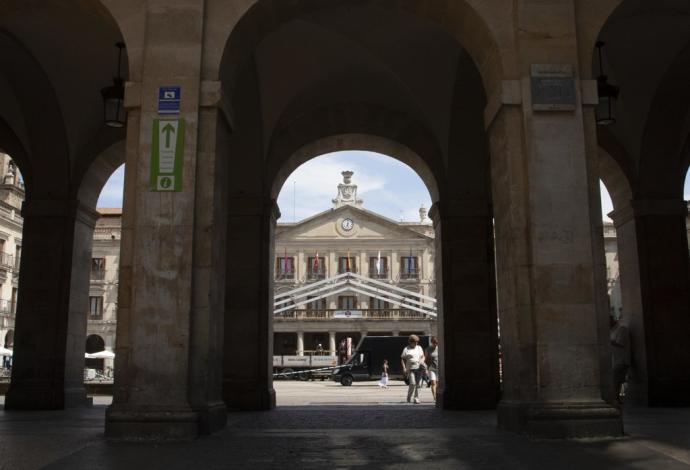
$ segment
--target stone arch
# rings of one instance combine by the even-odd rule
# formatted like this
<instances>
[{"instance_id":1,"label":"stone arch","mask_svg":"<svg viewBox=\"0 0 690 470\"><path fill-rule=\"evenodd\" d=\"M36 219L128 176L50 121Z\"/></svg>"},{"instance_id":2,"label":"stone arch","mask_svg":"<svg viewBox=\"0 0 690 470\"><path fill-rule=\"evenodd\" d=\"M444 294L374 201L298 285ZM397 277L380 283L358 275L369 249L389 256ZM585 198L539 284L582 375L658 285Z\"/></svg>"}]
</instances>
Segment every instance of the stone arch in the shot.
<instances>
[{"instance_id":1,"label":"stone arch","mask_svg":"<svg viewBox=\"0 0 690 470\"><path fill-rule=\"evenodd\" d=\"M632 187L628 178L618 163L601 145L598 150L598 160L599 176L606 187L612 200L614 210L621 209L630 205L633 197Z\"/></svg>"},{"instance_id":2,"label":"stone arch","mask_svg":"<svg viewBox=\"0 0 690 470\"><path fill-rule=\"evenodd\" d=\"M11 329L7 331L7 332L4 339L4 347L8 348L12 348L14 344L14 330Z\"/></svg>"},{"instance_id":3,"label":"stone arch","mask_svg":"<svg viewBox=\"0 0 690 470\"><path fill-rule=\"evenodd\" d=\"M409 116L372 105L351 103L347 104L317 109L312 112L304 115L282 127L274 134L269 152L269 166L267 177L270 198L276 199L281 187L289 175L298 167L315 156L339 150L369 150L385 154L397 159L411 167L424 182L431 195L433 201L438 201L441 191L437 175L440 170L442 158L440 150L434 138L426 128Z\"/></svg>"},{"instance_id":4,"label":"stone arch","mask_svg":"<svg viewBox=\"0 0 690 470\"><path fill-rule=\"evenodd\" d=\"M483 80L485 89L491 91L498 90L502 79L511 76L518 77L518 67L511 52L511 36L498 33L511 19L509 8L500 16L488 6L472 0L451 1L445 0L428 0L408 2L404 5L394 0L377 1L375 5L388 11L408 14L430 22L448 34L467 50L480 72ZM223 80L223 86L231 102L242 69L251 58L252 52L262 39L289 21L299 16L322 10L337 8L349 3L345 0L339 0L325 4L317 0L307 0L289 3L273 0L259 0L252 2L248 2L242 15L224 39L225 47L218 63L217 72L210 72Z\"/></svg>"},{"instance_id":5,"label":"stone arch","mask_svg":"<svg viewBox=\"0 0 690 470\"><path fill-rule=\"evenodd\" d=\"M85 343L85 349L86 353L93 353L100 352L105 350L105 341L101 336L96 334L92 334L87 337Z\"/></svg>"},{"instance_id":6,"label":"stone arch","mask_svg":"<svg viewBox=\"0 0 690 470\"><path fill-rule=\"evenodd\" d=\"M667 70L657 88L647 116L641 145L639 169L639 193L645 197L656 197L683 198L682 189L690 161L690 98L690 90L687 85L690 80L690 43L688 43Z\"/></svg>"},{"instance_id":7,"label":"stone arch","mask_svg":"<svg viewBox=\"0 0 690 470\"><path fill-rule=\"evenodd\" d=\"M88 207L95 208L99 196L103 188L112 174L125 162L125 141L121 140L116 142L104 150L92 163L85 174L81 184L77 195L77 199Z\"/></svg>"}]
</instances>

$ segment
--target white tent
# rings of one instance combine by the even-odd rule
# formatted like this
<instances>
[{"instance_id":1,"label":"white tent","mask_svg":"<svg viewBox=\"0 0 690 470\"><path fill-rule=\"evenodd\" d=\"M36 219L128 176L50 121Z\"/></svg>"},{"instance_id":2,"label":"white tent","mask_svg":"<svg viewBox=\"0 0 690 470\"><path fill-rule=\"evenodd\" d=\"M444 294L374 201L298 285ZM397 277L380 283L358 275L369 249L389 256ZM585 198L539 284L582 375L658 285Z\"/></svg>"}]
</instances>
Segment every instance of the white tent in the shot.
<instances>
[{"instance_id":1,"label":"white tent","mask_svg":"<svg viewBox=\"0 0 690 470\"><path fill-rule=\"evenodd\" d=\"M90 359L112 359L116 356L115 355L114 353L106 350L102 351L101 351L94 353L85 353L85 358Z\"/></svg>"},{"instance_id":2,"label":"white tent","mask_svg":"<svg viewBox=\"0 0 690 470\"><path fill-rule=\"evenodd\" d=\"M5 356L9 356L10 358L13 354L12 350L7 349L1 346L0 347L0 357Z\"/></svg>"}]
</instances>

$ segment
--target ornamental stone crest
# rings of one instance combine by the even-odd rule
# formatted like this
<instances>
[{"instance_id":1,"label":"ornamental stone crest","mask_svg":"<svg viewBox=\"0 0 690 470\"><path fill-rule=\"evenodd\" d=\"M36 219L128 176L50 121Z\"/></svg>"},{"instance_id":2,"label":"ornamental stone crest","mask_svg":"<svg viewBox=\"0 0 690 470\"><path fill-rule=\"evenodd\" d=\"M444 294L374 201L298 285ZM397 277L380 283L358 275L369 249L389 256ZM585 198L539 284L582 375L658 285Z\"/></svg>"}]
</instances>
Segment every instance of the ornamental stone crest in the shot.
<instances>
[{"instance_id":1,"label":"ornamental stone crest","mask_svg":"<svg viewBox=\"0 0 690 470\"><path fill-rule=\"evenodd\" d=\"M343 171L341 173L343 177L343 182L338 185L338 194L336 198L332 200L335 208L345 205L353 205L359 207L363 205L363 200L357 198L357 185L351 182L353 171Z\"/></svg>"}]
</instances>

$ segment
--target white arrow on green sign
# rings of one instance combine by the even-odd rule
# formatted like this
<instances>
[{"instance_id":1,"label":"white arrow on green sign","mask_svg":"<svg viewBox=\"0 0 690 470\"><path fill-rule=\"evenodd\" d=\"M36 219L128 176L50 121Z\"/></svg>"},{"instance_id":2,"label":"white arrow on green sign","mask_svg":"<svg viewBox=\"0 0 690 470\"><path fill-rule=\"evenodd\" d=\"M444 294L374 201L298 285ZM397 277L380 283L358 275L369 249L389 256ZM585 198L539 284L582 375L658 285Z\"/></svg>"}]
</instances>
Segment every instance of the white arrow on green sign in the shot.
<instances>
[{"instance_id":1,"label":"white arrow on green sign","mask_svg":"<svg viewBox=\"0 0 690 470\"><path fill-rule=\"evenodd\" d=\"M182 174L184 150L185 119L154 119L152 129L151 180L151 191L182 191Z\"/></svg>"}]
</instances>

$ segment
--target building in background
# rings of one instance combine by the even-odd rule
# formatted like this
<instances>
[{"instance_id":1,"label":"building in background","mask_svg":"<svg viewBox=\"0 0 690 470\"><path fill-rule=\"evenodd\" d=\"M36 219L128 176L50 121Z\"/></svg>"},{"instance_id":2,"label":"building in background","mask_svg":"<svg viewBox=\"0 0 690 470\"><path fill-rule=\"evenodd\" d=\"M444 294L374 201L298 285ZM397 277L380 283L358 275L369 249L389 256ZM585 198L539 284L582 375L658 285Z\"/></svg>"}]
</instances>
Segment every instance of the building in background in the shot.
<instances>
[{"instance_id":1,"label":"building in background","mask_svg":"<svg viewBox=\"0 0 690 470\"><path fill-rule=\"evenodd\" d=\"M345 170L332 208L296 223L278 223L275 233L274 286L274 355L300 355L323 351L335 355L344 339L350 337L354 345L364 335L436 334L435 306L436 286L434 266L434 230L424 207L420 208L420 220L413 222L398 222L365 209L357 194L357 185L352 183L352 172Z\"/></svg>"},{"instance_id":2,"label":"building in background","mask_svg":"<svg viewBox=\"0 0 690 470\"><path fill-rule=\"evenodd\" d=\"M23 220L20 213L22 203L25 197L24 184L20 173L11 158L6 154L0 152L0 345L12 350L14 339L14 331L20 262L21 258Z\"/></svg>"}]
</instances>

